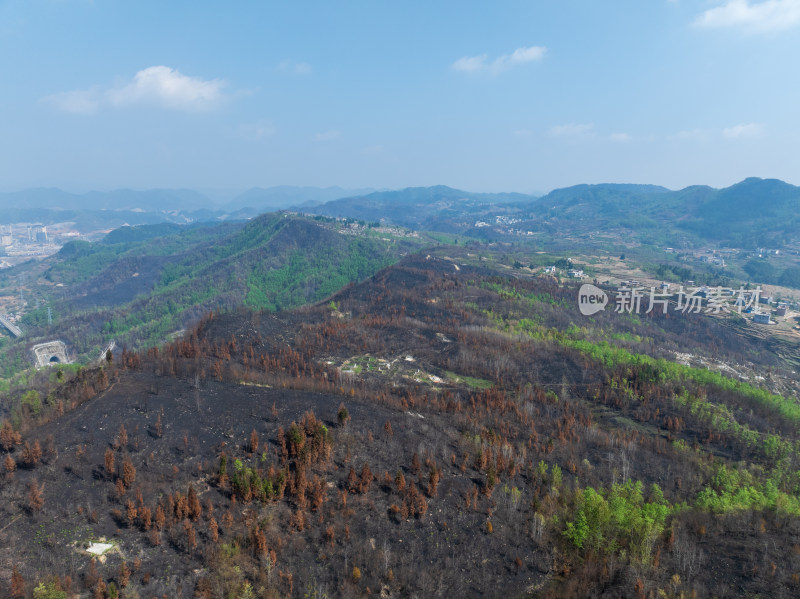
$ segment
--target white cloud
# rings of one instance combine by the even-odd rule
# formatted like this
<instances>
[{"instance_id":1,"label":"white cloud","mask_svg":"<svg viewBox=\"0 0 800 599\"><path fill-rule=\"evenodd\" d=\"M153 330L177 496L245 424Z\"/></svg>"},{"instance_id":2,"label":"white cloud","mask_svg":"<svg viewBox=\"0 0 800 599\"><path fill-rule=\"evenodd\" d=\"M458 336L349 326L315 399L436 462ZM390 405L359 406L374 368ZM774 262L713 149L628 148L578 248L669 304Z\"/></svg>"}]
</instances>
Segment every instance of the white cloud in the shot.
<instances>
[{"instance_id":1,"label":"white cloud","mask_svg":"<svg viewBox=\"0 0 800 599\"><path fill-rule=\"evenodd\" d=\"M594 133L594 128L593 124L581 124L571 123L569 124L559 125L551 127L548 133L551 137L568 138L583 138L592 136Z\"/></svg>"},{"instance_id":2,"label":"white cloud","mask_svg":"<svg viewBox=\"0 0 800 599\"><path fill-rule=\"evenodd\" d=\"M505 61L506 57L508 63L515 64L538 61L542 59L546 51L546 47L536 46L517 48L509 57L502 56L495 61Z\"/></svg>"},{"instance_id":3,"label":"white cloud","mask_svg":"<svg viewBox=\"0 0 800 599\"><path fill-rule=\"evenodd\" d=\"M632 141L631 135L627 133L613 133L608 137L612 141L622 143L626 143Z\"/></svg>"},{"instance_id":4,"label":"white cloud","mask_svg":"<svg viewBox=\"0 0 800 599\"><path fill-rule=\"evenodd\" d=\"M747 124L741 124L728 128L723 129L722 132L723 137L727 139L751 139L760 137L763 132L763 125L756 123L751 123Z\"/></svg>"},{"instance_id":5,"label":"white cloud","mask_svg":"<svg viewBox=\"0 0 800 599\"><path fill-rule=\"evenodd\" d=\"M759 2L752 2L748 0L728 0L723 4L705 11L695 19L693 25L705 28L717 28L740 27L751 32L759 33L789 29L800 24L800 0L767 0Z\"/></svg>"},{"instance_id":6,"label":"white cloud","mask_svg":"<svg viewBox=\"0 0 800 599\"><path fill-rule=\"evenodd\" d=\"M307 63L303 62L297 62L291 61L287 59L280 62L278 68L283 71L288 71L298 75L307 75L311 73L312 69L311 65Z\"/></svg>"},{"instance_id":7,"label":"white cloud","mask_svg":"<svg viewBox=\"0 0 800 599\"><path fill-rule=\"evenodd\" d=\"M472 57L463 57L459 59L452 64L453 69L466 72L475 72L480 71L486 68L487 64L486 63L487 57L484 53L483 55Z\"/></svg>"},{"instance_id":8,"label":"white cloud","mask_svg":"<svg viewBox=\"0 0 800 599\"><path fill-rule=\"evenodd\" d=\"M205 80L184 75L175 69L164 66L154 66L139 71L129 82L106 88L95 86L89 89L64 92L45 97L44 101L65 112L88 114L95 112L103 106L118 107L146 105L177 110L199 111L211 109L219 104L224 98L223 89L227 83L221 80Z\"/></svg>"},{"instance_id":9,"label":"white cloud","mask_svg":"<svg viewBox=\"0 0 800 599\"><path fill-rule=\"evenodd\" d=\"M315 137L315 141L320 142L332 141L338 139L341 135L340 131L336 130L329 130L329 131L317 133Z\"/></svg>"},{"instance_id":10,"label":"white cloud","mask_svg":"<svg viewBox=\"0 0 800 599\"><path fill-rule=\"evenodd\" d=\"M130 83L122 87L109 90L106 94L109 102L114 105L151 104L173 109L207 109L218 103L222 97L222 89L226 84L220 80L204 80L194 77L185 76L175 69L164 66L153 66L138 72Z\"/></svg>"},{"instance_id":11,"label":"white cloud","mask_svg":"<svg viewBox=\"0 0 800 599\"><path fill-rule=\"evenodd\" d=\"M513 53L500 56L490 62L486 54L470 57L463 57L455 61L451 66L455 70L465 72L487 72L493 75L498 74L514 66L542 60L546 51L546 47L536 46L518 48Z\"/></svg>"}]
</instances>

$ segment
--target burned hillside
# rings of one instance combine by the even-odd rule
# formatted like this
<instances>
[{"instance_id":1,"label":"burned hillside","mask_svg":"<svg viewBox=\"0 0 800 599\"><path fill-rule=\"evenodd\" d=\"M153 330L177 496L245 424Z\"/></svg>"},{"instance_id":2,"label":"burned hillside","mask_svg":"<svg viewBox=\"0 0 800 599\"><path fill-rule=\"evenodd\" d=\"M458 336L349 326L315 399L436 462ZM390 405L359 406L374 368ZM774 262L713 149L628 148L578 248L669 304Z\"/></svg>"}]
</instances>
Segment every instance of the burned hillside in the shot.
<instances>
[{"instance_id":1,"label":"burned hillside","mask_svg":"<svg viewBox=\"0 0 800 599\"><path fill-rule=\"evenodd\" d=\"M4 463L0 576L8 596L31 596L37 585L71 595L160 597L295 596L650 596L795 595L800 589L800 549L796 544L800 511L797 447L800 411L794 401L746 383L668 361L675 348L766 368L777 364L753 341L744 353L738 332L712 318L643 317L636 322L605 312L588 321L578 313L574 289L547 278L520 280L433 256L411 256L360 284L348 286L321 304L288 312L238 312L208 316L183 339L140 354L124 351L104 366L42 389L39 410L22 405L3 426ZM100 557L87 552L101 539L112 546Z\"/></svg>"}]
</instances>

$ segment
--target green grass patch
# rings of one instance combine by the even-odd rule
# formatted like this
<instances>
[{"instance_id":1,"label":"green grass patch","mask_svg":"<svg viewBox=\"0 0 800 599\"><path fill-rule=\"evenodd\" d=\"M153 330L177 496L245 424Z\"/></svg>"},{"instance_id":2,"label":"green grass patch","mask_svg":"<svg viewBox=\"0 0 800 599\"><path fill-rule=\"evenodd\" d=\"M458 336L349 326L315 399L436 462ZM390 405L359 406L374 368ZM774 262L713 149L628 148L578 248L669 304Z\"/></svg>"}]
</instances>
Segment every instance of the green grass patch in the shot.
<instances>
[{"instance_id":1,"label":"green grass patch","mask_svg":"<svg viewBox=\"0 0 800 599\"><path fill-rule=\"evenodd\" d=\"M445 372L448 379L457 384L464 384L473 389L488 389L493 387L494 383L488 380L461 375L448 371Z\"/></svg>"}]
</instances>

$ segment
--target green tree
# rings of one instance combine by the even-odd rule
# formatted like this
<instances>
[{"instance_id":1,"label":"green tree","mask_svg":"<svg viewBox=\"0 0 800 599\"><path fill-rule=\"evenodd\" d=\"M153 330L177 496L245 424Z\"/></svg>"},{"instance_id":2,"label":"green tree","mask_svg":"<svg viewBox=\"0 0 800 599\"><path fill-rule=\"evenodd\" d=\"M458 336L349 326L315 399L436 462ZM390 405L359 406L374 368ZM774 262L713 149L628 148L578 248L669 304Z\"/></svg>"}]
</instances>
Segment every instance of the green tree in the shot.
<instances>
[{"instance_id":1,"label":"green tree","mask_svg":"<svg viewBox=\"0 0 800 599\"><path fill-rule=\"evenodd\" d=\"M33 591L33 595L34 599L67 599L67 593L63 590L60 587L55 581L45 583L41 581Z\"/></svg>"},{"instance_id":2,"label":"green tree","mask_svg":"<svg viewBox=\"0 0 800 599\"><path fill-rule=\"evenodd\" d=\"M337 419L340 426L345 426L350 419L349 413L347 409L343 403L341 403L338 409L337 414Z\"/></svg>"},{"instance_id":3,"label":"green tree","mask_svg":"<svg viewBox=\"0 0 800 599\"><path fill-rule=\"evenodd\" d=\"M628 480L625 484L615 484L605 495L590 487L585 489L578 496L575 508L575 519L566 523L563 535L579 549L601 553L608 553L623 549L627 550L632 559L641 564L649 563L653 547L664 529L665 522L670 510L661 490L656 484L651 487L648 500L644 499L642 483Z\"/></svg>"},{"instance_id":4,"label":"green tree","mask_svg":"<svg viewBox=\"0 0 800 599\"><path fill-rule=\"evenodd\" d=\"M611 514L607 501L591 487L584 490L579 497L577 514L575 520L567 523L565 535L571 541L580 549L586 548L595 551L599 551L605 547L606 533L611 518Z\"/></svg>"},{"instance_id":5,"label":"green tree","mask_svg":"<svg viewBox=\"0 0 800 599\"><path fill-rule=\"evenodd\" d=\"M780 285L797 289L800 289L800 266L792 266L784 270L780 277L779 281Z\"/></svg>"},{"instance_id":6,"label":"green tree","mask_svg":"<svg viewBox=\"0 0 800 599\"><path fill-rule=\"evenodd\" d=\"M38 415L41 409L41 398L39 393L35 390L30 390L23 394L21 398L21 402L23 406L27 406L34 414Z\"/></svg>"},{"instance_id":7,"label":"green tree","mask_svg":"<svg viewBox=\"0 0 800 599\"><path fill-rule=\"evenodd\" d=\"M756 282L769 283L776 283L778 278L777 271L774 266L765 259L753 258L746 263L743 267L744 271Z\"/></svg>"}]
</instances>

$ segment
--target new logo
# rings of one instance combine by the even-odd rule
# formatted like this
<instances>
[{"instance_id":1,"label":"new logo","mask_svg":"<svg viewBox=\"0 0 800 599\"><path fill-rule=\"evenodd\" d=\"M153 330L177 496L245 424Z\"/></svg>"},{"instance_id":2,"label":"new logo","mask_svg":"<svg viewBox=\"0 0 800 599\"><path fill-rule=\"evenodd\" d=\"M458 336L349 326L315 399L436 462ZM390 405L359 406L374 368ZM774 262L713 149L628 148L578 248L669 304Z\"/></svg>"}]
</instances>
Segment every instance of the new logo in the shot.
<instances>
[{"instance_id":1,"label":"new logo","mask_svg":"<svg viewBox=\"0 0 800 599\"><path fill-rule=\"evenodd\" d=\"M591 284L585 284L580 287L578 298L580 312L584 315L589 316L603 310L608 303L608 296L603 290Z\"/></svg>"}]
</instances>

